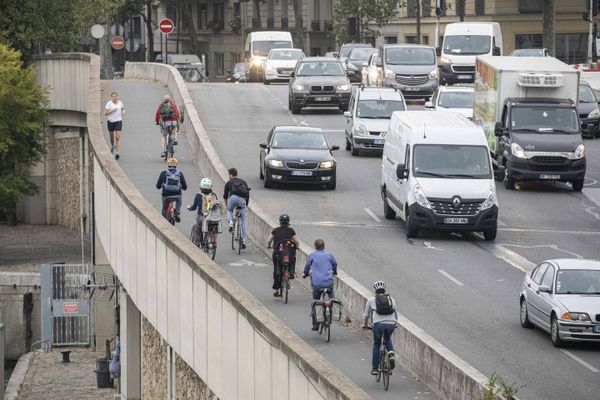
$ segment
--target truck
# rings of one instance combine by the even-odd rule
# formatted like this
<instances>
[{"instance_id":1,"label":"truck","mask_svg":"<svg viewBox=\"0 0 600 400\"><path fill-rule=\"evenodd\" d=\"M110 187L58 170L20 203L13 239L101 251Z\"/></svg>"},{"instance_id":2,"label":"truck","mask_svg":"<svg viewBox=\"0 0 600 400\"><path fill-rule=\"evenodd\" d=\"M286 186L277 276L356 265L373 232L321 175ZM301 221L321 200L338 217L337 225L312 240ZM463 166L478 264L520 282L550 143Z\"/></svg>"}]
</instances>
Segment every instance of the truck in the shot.
<instances>
[{"instance_id":1,"label":"truck","mask_svg":"<svg viewBox=\"0 0 600 400\"><path fill-rule=\"evenodd\" d=\"M250 32L247 36L245 44L244 53L246 68L246 74L249 81L262 81L264 76L264 71L266 60L270 50L276 48L293 48L293 42L291 33L283 31L260 31L256 32Z\"/></svg>"},{"instance_id":2,"label":"truck","mask_svg":"<svg viewBox=\"0 0 600 400\"><path fill-rule=\"evenodd\" d=\"M496 168L503 172L497 175L507 189L514 189L516 181L544 180L570 182L574 191L582 191L586 168L585 151L579 117L577 110L579 83L579 71L553 57L507 57L479 56L476 61L476 72L474 88L473 120L483 127Z\"/></svg>"}]
</instances>

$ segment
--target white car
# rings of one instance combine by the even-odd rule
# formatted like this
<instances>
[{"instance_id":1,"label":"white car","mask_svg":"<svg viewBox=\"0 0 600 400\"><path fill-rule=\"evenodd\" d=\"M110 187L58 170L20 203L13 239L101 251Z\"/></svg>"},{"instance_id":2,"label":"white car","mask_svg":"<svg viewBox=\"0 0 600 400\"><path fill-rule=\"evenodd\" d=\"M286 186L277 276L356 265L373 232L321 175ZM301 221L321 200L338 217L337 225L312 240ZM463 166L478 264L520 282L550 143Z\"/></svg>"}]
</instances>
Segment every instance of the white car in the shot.
<instances>
[{"instance_id":1,"label":"white car","mask_svg":"<svg viewBox=\"0 0 600 400\"><path fill-rule=\"evenodd\" d=\"M302 50L293 48L279 48L270 50L265 63L264 76L263 83L267 85L275 81L289 81L290 75L294 70L298 61L304 58L304 54Z\"/></svg>"},{"instance_id":2,"label":"white car","mask_svg":"<svg viewBox=\"0 0 600 400\"><path fill-rule=\"evenodd\" d=\"M367 63L367 66L362 68L362 83L367 86L381 86L383 79L383 73L381 57L378 51L376 54L372 54Z\"/></svg>"},{"instance_id":3,"label":"white car","mask_svg":"<svg viewBox=\"0 0 600 400\"><path fill-rule=\"evenodd\" d=\"M474 88L470 86L463 87L459 86L440 86L429 101L425 103L425 107L431 110L446 110L455 112L461 114L470 119L473 117L473 104Z\"/></svg>"}]
</instances>

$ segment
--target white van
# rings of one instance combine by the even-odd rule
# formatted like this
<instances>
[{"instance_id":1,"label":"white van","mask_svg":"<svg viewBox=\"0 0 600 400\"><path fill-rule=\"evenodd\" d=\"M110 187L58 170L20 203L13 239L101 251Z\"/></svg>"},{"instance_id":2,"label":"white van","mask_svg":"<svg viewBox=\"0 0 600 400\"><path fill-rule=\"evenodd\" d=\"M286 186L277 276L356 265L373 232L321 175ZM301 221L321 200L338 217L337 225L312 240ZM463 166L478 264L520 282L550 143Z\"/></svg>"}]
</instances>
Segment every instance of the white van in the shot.
<instances>
[{"instance_id":1,"label":"white van","mask_svg":"<svg viewBox=\"0 0 600 400\"><path fill-rule=\"evenodd\" d=\"M442 47L437 49L438 56L438 73L440 85L460 83L473 83L475 74L475 60L477 56L486 55L502 56L502 36L499 22L458 22L448 24L445 29Z\"/></svg>"},{"instance_id":2,"label":"white van","mask_svg":"<svg viewBox=\"0 0 600 400\"><path fill-rule=\"evenodd\" d=\"M270 50L276 48L293 48L292 36L290 32L278 31L260 31L248 33L245 45L245 58L247 78L251 81L262 81L264 74L264 66Z\"/></svg>"},{"instance_id":3,"label":"white van","mask_svg":"<svg viewBox=\"0 0 600 400\"><path fill-rule=\"evenodd\" d=\"M384 147L382 161L381 191L386 219L393 219L398 215L405 221L407 237L417 237L419 230L476 231L482 232L486 240L494 240L496 236L498 209L493 169L486 138L483 130L461 115L447 111L406 111L392 113Z\"/></svg>"}]
</instances>

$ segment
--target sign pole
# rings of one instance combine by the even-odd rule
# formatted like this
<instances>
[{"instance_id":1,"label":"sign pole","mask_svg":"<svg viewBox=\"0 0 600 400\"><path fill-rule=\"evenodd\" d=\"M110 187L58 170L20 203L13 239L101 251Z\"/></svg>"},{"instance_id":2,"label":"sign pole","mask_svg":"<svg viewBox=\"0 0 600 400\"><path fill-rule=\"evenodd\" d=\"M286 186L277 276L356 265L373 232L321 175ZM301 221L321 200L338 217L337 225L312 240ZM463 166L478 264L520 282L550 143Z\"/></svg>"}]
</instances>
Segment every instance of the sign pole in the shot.
<instances>
[{"instance_id":1,"label":"sign pole","mask_svg":"<svg viewBox=\"0 0 600 400\"><path fill-rule=\"evenodd\" d=\"M164 64L163 55L163 34L161 30L160 35L160 48L161 62L163 62Z\"/></svg>"}]
</instances>

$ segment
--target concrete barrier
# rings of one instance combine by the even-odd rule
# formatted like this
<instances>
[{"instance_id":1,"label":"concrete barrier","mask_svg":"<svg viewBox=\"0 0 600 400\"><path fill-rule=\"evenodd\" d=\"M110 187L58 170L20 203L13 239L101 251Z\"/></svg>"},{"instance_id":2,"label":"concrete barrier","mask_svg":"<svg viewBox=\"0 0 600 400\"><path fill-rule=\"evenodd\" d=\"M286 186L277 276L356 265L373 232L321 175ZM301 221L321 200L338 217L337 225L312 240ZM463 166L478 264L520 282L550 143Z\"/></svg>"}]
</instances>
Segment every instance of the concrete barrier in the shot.
<instances>
[{"instance_id":1,"label":"concrete barrier","mask_svg":"<svg viewBox=\"0 0 600 400\"><path fill-rule=\"evenodd\" d=\"M483 391L489 379L441 344L402 315L399 315L399 328L395 331L394 342L401 365L438 395L447 400L463 400L472 399L471 394ZM210 176L217 192L222 191L228 178L227 169L221 160L210 140L201 122L185 83L175 68L169 65L154 63L128 63L125 68L125 79L151 80L166 85L175 101L185 109L185 120L182 125L187 134L196 163L205 176ZM356 328L360 323L367 298L373 293L343 271L338 270L335 293L344 302L344 309ZM266 237L278 223L264 212L258 204L254 203L248 208L248 236L265 254L270 255L271 251L266 248L265 243ZM307 255L313 248L302 242L296 265L303 265Z\"/></svg>"}]
</instances>

